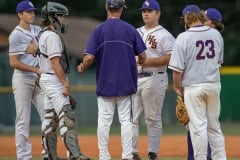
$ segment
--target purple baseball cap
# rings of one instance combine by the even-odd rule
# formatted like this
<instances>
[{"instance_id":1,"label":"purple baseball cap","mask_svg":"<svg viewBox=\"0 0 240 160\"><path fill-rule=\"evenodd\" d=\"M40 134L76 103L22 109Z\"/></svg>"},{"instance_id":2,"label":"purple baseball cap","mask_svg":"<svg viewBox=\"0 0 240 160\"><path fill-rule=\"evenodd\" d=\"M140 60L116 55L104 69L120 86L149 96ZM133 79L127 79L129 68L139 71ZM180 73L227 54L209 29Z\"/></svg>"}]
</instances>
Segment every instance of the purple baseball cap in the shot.
<instances>
[{"instance_id":1,"label":"purple baseball cap","mask_svg":"<svg viewBox=\"0 0 240 160\"><path fill-rule=\"evenodd\" d=\"M215 21L221 22L222 20L222 15L221 14L217 9L213 8L209 8L205 11L205 15L206 15L208 19L213 20L217 20Z\"/></svg>"},{"instance_id":2,"label":"purple baseball cap","mask_svg":"<svg viewBox=\"0 0 240 160\"><path fill-rule=\"evenodd\" d=\"M26 0L19 2L17 5L16 9L16 13L18 13L24 11L31 11L36 9L38 8L35 8L31 1L27 0Z\"/></svg>"},{"instance_id":3,"label":"purple baseball cap","mask_svg":"<svg viewBox=\"0 0 240 160\"><path fill-rule=\"evenodd\" d=\"M145 9L152 10L160 10L160 6L158 2L155 0L145 0L142 5L142 8L139 9L143 10Z\"/></svg>"},{"instance_id":4,"label":"purple baseball cap","mask_svg":"<svg viewBox=\"0 0 240 160\"><path fill-rule=\"evenodd\" d=\"M182 12L182 14L183 18L186 14L191 13L200 13L201 11L199 7L195 5L189 5L185 7Z\"/></svg>"}]
</instances>

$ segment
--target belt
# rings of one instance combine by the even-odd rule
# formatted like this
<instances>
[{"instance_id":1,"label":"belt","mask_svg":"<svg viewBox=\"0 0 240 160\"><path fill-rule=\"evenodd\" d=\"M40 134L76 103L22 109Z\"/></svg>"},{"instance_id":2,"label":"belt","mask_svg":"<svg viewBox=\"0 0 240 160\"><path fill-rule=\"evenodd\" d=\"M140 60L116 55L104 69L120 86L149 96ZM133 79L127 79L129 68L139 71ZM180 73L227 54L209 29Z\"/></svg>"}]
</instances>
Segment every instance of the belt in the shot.
<instances>
[{"instance_id":1,"label":"belt","mask_svg":"<svg viewBox=\"0 0 240 160\"><path fill-rule=\"evenodd\" d=\"M47 73L42 73L44 74L55 75L54 73L46 72Z\"/></svg>"},{"instance_id":2,"label":"belt","mask_svg":"<svg viewBox=\"0 0 240 160\"><path fill-rule=\"evenodd\" d=\"M164 72L142 72L144 73L139 73L138 76L138 78L148 77L152 76L156 74L164 74Z\"/></svg>"}]
</instances>

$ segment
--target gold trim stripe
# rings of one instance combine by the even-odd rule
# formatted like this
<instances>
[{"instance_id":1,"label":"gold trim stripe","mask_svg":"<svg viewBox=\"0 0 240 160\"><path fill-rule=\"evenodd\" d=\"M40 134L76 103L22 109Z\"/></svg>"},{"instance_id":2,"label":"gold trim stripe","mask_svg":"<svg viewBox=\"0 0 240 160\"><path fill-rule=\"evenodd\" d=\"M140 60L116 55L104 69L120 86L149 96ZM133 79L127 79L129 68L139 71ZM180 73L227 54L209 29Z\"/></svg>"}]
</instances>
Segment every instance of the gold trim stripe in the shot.
<instances>
[{"instance_id":1,"label":"gold trim stripe","mask_svg":"<svg viewBox=\"0 0 240 160\"><path fill-rule=\"evenodd\" d=\"M233 66L229 67L222 67L220 70L221 75L240 75L240 66Z\"/></svg>"}]
</instances>

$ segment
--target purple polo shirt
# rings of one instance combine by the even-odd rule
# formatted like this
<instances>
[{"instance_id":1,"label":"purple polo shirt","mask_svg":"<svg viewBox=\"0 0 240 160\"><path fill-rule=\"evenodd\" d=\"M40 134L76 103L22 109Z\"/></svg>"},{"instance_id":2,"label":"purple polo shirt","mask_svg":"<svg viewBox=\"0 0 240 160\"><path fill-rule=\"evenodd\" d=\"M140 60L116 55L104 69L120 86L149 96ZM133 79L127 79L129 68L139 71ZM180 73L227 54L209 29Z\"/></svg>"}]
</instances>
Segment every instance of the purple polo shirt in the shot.
<instances>
[{"instance_id":1,"label":"purple polo shirt","mask_svg":"<svg viewBox=\"0 0 240 160\"><path fill-rule=\"evenodd\" d=\"M137 74L136 61L135 56L143 53L146 49L145 45L142 39L139 34L133 26L117 18L110 18L105 21L97 26L92 33L88 42L86 48L84 52L91 55L95 56L97 68L96 75L96 81L97 85L96 94L99 96L104 96L108 97L117 96L125 96L130 95L136 93L137 89Z\"/></svg>"}]
</instances>

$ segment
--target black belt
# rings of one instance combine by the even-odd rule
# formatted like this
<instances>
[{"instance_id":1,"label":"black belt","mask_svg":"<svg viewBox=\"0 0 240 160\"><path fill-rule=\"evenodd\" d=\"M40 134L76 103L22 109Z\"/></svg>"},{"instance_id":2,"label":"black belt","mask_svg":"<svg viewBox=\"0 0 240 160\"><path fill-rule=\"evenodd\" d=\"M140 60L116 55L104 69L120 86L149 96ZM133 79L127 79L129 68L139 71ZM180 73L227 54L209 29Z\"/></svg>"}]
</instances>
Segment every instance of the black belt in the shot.
<instances>
[{"instance_id":1,"label":"black belt","mask_svg":"<svg viewBox=\"0 0 240 160\"><path fill-rule=\"evenodd\" d=\"M138 74L138 78L149 77L155 74L164 74L164 72L143 72L145 73L140 73Z\"/></svg>"},{"instance_id":2,"label":"black belt","mask_svg":"<svg viewBox=\"0 0 240 160\"><path fill-rule=\"evenodd\" d=\"M55 75L54 73L46 72L47 73L42 73L44 74Z\"/></svg>"}]
</instances>

